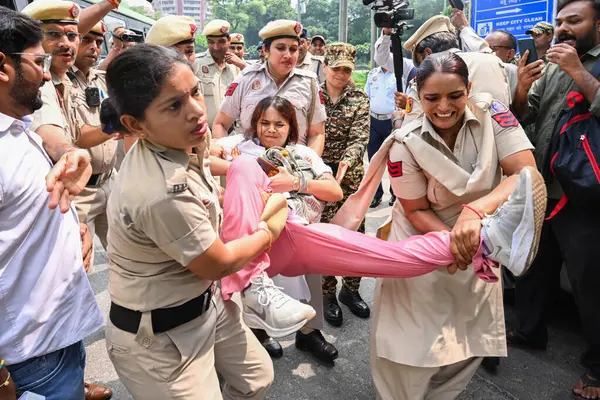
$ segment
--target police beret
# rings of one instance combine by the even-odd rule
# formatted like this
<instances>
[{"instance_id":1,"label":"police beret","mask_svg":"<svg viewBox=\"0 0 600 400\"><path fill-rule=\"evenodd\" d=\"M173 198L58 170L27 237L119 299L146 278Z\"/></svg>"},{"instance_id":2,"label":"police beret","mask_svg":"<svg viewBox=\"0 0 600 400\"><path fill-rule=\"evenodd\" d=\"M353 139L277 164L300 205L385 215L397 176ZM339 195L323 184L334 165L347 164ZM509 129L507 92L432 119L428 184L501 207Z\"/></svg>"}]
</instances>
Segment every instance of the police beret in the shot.
<instances>
[{"instance_id":1,"label":"police beret","mask_svg":"<svg viewBox=\"0 0 600 400\"><path fill-rule=\"evenodd\" d=\"M58 0L38 0L31 3L22 10L22 12L30 17L43 23L53 23L74 24L78 24L80 11L80 6L70 1Z\"/></svg>"},{"instance_id":2,"label":"police beret","mask_svg":"<svg viewBox=\"0 0 600 400\"><path fill-rule=\"evenodd\" d=\"M356 49L354 45L339 42L328 45L325 52L325 64L331 68L340 67L347 67L353 69L355 68L355 63Z\"/></svg>"},{"instance_id":3,"label":"police beret","mask_svg":"<svg viewBox=\"0 0 600 400\"><path fill-rule=\"evenodd\" d=\"M427 37L440 32L446 32L455 33L455 29L447 16L439 15L431 18L424 22L419 28L404 44L404 48L412 52L413 52L415 48L421 41Z\"/></svg>"},{"instance_id":4,"label":"police beret","mask_svg":"<svg viewBox=\"0 0 600 400\"><path fill-rule=\"evenodd\" d=\"M204 36L225 36L229 34L230 28L230 23L224 20L216 19L209 22L204 28L202 32Z\"/></svg>"},{"instance_id":5,"label":"police beret","mask_svg":"<svg viewBox=\"0 0 600 400\"><path fill-rule=\"evenodd\" d=\"M103 21L99 21L90 31L90 33L95 34L103 37L106 32L106 27Z\"/></svg>"},{"instance_id":6,"label":"police beret","mask_svg":"<svg viewBox=\"0 0 600 400\"><path fill-rule=\"evenodd\" d=\"M298 38L302 32L303 27L299 22L291 20L276 20L270 22L264 27L259 31L259 35L263 40L281 38Z\"/></svg>"},{"instance_id":7,"label":"police beret","mask_svg":"<svg viewBox=\"0 0 600 400\"><path fill-rule=\"evenodd\" d=\"M232 44L244 44L244 40L245 40L243 35L239 33L234 33L230 35Z\"/></svg>"},{"instance_id":8,"label":"police beret","mask_svg":"<svg viewBox=\"0 0 600 400\"><path fill-rule=\"evenodd\" d=\"M320 35L316 35L312 37L311 42L312 43L316 40L320 40L325 44L326 42L324 37Z\"/></svg>"},{"instance_id":9,"label":"police beret","mask_svg":"<svg viewBox=\"0 0 600 400\"><path fill-rule=\"evenodd\" d=\"M173 46L181 42L193 40L197 28L194 19L186 16L169 15L159 19L151 28L147 33L145 42L151 44L166 46L166 47Z\"/></svg>"}]
</instances>

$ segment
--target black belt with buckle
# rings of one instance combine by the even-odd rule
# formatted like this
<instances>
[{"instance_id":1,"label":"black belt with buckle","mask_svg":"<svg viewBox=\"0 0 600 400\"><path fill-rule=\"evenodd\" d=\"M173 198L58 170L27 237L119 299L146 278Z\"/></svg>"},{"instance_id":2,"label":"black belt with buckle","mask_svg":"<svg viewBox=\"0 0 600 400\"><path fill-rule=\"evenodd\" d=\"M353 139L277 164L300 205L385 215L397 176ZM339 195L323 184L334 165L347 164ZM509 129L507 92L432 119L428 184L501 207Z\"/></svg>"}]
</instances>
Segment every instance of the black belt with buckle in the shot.
<instances>
[{"instance_id":1,"label":"black belt with buckle","mask_svg":"<svg viewBox=\"0 0 600 400\"><path fill-rule=\"evenodd\" d=\"M87 187L94 186L98 186L104 178L109 178L112 172L113 171L109 171L109 172L101 174L92 174L86 185Z\"/></svg>"},{"instance_id":2,"label":"black belt with buckle","mask_svg":"<svg viewBox=\"0 0 600 400\"><path fill-rule=\"evenodd\" d=\"M203 294L179 306L168 308L152 310L151 316L153 331L155 334L168 331L193 320L199 317L210 308L213 293L211 285ZM109 317L114 326L124 331L137 334L142 316L142 312L128 309L111 302Z\"/></svg>"}]
</instances>

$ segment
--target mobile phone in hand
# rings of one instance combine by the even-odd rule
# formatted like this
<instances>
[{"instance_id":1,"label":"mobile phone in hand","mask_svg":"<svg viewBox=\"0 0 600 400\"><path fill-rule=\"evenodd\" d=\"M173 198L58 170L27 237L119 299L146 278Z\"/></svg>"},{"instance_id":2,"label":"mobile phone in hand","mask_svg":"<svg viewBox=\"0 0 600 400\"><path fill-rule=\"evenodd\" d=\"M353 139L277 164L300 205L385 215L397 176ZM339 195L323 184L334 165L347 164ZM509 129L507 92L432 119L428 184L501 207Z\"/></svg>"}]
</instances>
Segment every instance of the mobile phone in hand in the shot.
<instances>
[{"instance_id":1,"label":"mobile phone in hand","mask_svg":"<svg viewBox=\"0 0 600 400\"><path fill-rule=\"evenodd\" d=\"M454 8L459 10L462 11L464 10L464 4L462 0L449 0L449 4Z\"/></svg>"},{"instance_id":2,"label":"mobile phone in hand","mask_svg":"<svg viewBox=\"0 0 600 400\"><path fill-rule=\"evenodd\" d=\"M279 169L273 164L265 159L261 157L258 157L257 160L258 163L267 176L270 178L278 174L279 173Z\"/></svg>"},{"instance_id":3,"label":"mobile phone in hand","mask_svg":"<svg viewBox=\"0 0 600 400\"><path fill-rule=\"evenodd\" d=\"M527 50L529 50L529 54L526 61L526 65L527 65L538 60L538 57L535 45L534 38L526 38L524 39L519 39L518 44L519 54L524 55Z\"/></svg>"}]
</instances>

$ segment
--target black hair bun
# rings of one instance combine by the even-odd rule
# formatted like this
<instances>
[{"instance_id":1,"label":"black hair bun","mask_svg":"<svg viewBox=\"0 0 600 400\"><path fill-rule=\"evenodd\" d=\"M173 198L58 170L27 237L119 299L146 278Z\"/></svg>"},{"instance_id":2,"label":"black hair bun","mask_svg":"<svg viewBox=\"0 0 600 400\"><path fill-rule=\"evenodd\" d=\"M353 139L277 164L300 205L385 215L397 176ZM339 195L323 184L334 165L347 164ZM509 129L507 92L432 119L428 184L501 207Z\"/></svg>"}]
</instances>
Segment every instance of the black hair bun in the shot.
<instances>
[{"instance_id":1,"label":"black hair bun","mask_svg":"<svg viewBox=\"0 0 600 400\"><path fill-rule=\"evenodd\" d=\"M125 132L126 130L122 125L120 121L120 116L114 103L114 100L110 97L102 102L100 112L100 120L102 125L102 129L104 133L108 134L112 134L118 132Z\"/></svg>"}]
</instances>

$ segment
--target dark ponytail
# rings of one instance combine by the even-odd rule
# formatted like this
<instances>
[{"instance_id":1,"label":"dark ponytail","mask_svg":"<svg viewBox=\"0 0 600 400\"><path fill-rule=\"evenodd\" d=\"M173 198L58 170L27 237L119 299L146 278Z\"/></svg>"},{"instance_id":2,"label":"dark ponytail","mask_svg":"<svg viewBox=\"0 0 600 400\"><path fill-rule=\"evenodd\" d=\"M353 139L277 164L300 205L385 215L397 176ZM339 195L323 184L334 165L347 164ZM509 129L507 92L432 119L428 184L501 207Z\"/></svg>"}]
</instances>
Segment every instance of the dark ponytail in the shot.
<instances>
[{"instance_id":1,"label":"dark ponytail","mask_svg":"<svg viewBox=\"0 0 600 400\"><path fill-rule=\"evenodd\" d=\"M108 67L106 76L109 98L103 102L101 113L101 121L107 128L112 127L116 131L122 131L123 128L119 120L122 115L130 115L136 119L143 120L145 111L159 94L164 83L171 75L175 64L182 64L191 69L190 63L180 54L176 51L162 46L146 44L140 44L126 50L115 58Z\"/></svg>"},{"instance_id":2,"label":"dark ponytail","mask_svg":"<svg viewBox=\"0 0 600 400\"><path fill-rule=\"evenodd\" d=\"M100 120L103 127L103 132L107 134L112 134L118 132L127 133L127 131L120 121L120 116L117 110L112 97L110 97L102 102L100 113Z\"/></svg>"}]
</instances>

